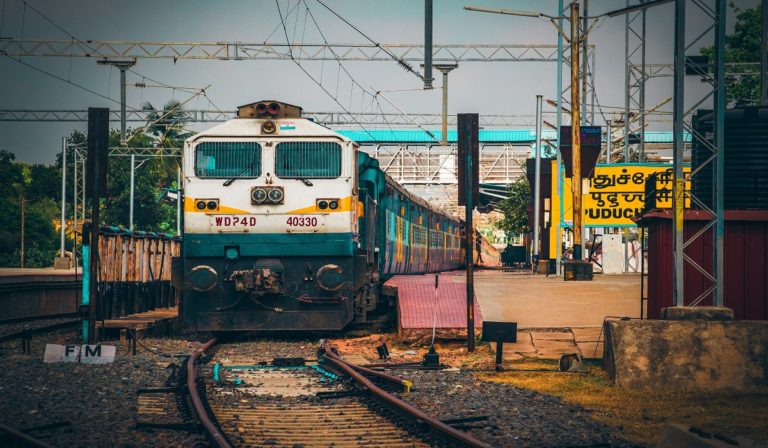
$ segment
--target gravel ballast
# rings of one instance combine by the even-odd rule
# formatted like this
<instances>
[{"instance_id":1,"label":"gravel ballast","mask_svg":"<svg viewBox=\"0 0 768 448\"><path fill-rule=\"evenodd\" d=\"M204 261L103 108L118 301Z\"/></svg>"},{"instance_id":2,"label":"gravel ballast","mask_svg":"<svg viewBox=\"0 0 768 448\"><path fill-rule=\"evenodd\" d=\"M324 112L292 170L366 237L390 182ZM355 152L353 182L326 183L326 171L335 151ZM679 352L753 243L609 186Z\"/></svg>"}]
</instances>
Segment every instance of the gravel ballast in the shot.
<instances>
[{"instance_id":1,"label":"gravel ballast","mask_svg":"<svg viewBox=\"0 0 768 448\"><path fill-rule=\"evenodd\" d=\"M443 420L487 415L487 420L469 424L476 427L469 430L473 436L494 446L503 447L537 447L588 446L633 447L641 446L620 437L616 430L591 419L588 411L578 406L567 404L558 398L504 384L477 380L471 371L391 371L392 374L411 380L414 384L410 394L400 397L427 413Z\"/></svg>"},{"instance_id":2,"label":"gravel ballast","mask_svg":"<svg viewBox=\"0 0 768 448\"><path fill-rule=\"evenodd\" d=\"M138 414L139 388L166 387L166 381L183 362L183 357L201 345L202 338L141 339L136 356L129 353L126 345L118 346L118 355L114 364L90 365L66 363L45 364L42 359L46 343L77 343L78 337L73 331L61 331L33 337L32 354L22 354L15 340L0 344L3 367L0 371L0 422L18 429L65 422L70 424L53 429L29 433L56 447L169 447L192 446L203 440L200 434L181 431L136 428L137 420L179 422L173 394L167 394L169 415ZM480 381L470 371L446 372L436 371L396 370L389 373L414 381L414 389L403 398L429 414L441 419L488 416L488 420L472 423L471 433L480 440L501 447L602 446L630 447L637 445L622 439L616 430L591 419L588 411L556 398L505 384ZM269 361L276 357L297 357L314 358L319 345L317 341L292 341L255 340L223 345L217 349L216 360L230 359L232 363ZM202 371L210 381L209 366Z\"/></svg>"}]
</instances>

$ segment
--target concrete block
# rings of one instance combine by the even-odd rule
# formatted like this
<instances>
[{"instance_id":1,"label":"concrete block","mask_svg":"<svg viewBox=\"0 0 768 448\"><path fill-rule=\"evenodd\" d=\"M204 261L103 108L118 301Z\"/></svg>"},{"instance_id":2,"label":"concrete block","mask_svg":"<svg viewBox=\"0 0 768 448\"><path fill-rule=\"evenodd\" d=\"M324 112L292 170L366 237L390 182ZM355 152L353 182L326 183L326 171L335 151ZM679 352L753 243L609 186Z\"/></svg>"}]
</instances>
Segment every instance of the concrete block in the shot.
<instances>
[{"instance_id":1,"label":"concrete block","mask_svg":"<svg viewBox=\"0 0 768 448\"><path fill-rule=\"evenodd\" d=\"M606 322L604 364L609 375L619 387L636 388L662 387L676 389L704 389L709 390L725 388L739 389L756 386L768 386L768 321L706 321L628 320Z\"/></svg>"},{"instance_id":2,"label":"concrete block","mask_svg":"<svg viewBox=\"0 0 768 448\"><path fill-rule=\"evenodd\" d=\"M734 313L731 308L710 306L675 306L662 309L662 318L665 320L676 320L691 321L695 320L718 321L730 321L734 320Z\"/></svg>"}]
</instances>

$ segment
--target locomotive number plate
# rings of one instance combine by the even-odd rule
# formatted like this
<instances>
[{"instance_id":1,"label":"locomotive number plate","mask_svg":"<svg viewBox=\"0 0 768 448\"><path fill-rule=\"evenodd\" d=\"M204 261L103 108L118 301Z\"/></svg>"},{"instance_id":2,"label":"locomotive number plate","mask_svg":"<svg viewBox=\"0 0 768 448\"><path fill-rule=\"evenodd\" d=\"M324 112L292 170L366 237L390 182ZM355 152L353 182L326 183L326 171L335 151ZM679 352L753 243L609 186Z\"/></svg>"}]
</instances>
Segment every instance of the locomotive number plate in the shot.
<instances>
[{"instance_id":1,"label":"locomotive number plate","mask_svg":"<svg viewBox=\"0 0 768 448\"><path fill-rule=\"evenodd\" d=\"M296 233L309 232L309 233L321 231L325 224L322 216L302 215L297 216L286 216L284 223L287 232L292 233Z\"/></svg>"},{"instance_id":2,"label":"locomotive number plate","mask_svg":"<svg viewBox=\"0 0 768 448\"><path fill-rule=\"evenodd\" d=\"M257 222L257 217L252 215L215 215L211 217L211 224L216 227L228 230L239 230L256 227Z\"/></svg>"}]
</instances>

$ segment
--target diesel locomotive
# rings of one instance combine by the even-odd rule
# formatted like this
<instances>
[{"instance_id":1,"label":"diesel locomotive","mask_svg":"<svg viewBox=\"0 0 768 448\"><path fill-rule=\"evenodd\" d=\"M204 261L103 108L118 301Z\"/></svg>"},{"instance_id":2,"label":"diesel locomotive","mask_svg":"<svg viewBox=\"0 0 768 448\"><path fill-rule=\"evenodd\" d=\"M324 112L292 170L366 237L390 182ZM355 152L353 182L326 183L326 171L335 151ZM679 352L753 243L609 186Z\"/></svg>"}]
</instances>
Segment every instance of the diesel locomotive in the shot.
<instances>
[{"instance_id":1,"label":"diesel locomotive","mask_svg":"<svg viewBox=\"0 0 768 448\"><path fill-rule=\"evenodd\" d=\"M418 274L462 268L465 258L461 242L462 222L440 211L407 191L380 169L377 160L358 150L357 143L325 127L301 117L301 107L275 101L262 101L239 107L238 117L188 138L183 149L183 250L177 265L175 282L183 291L182 312L185 322L198 331L313 331L340 330L352 322L362 322L378 307L381 282L396 274ZM500 265L500 254L478 234L475 258L480 265Z\"/></svg>"}]
</instances>

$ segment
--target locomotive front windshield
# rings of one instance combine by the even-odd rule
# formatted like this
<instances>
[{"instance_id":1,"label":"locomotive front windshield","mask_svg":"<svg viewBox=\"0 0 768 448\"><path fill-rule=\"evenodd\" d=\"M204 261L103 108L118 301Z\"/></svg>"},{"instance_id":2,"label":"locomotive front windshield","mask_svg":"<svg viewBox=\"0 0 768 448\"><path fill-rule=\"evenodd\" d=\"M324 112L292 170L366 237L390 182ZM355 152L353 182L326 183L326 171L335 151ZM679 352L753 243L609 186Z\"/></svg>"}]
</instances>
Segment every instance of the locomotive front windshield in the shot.
<instances>
[{"instance_id":1,"label":"locomotive front windshield","mask_svg":"<svg viewBox=\"0 0 768 448\"><path fill-rule=\"evenodd\" d=\"M307 179L327 179L336 178L341 175L342 152L340 144L330 142L286 142L277 144L275 156L275 174L282 178Z\"/></svg>"},{"instance_id":2,"label":"locomotive front windshield","mask_svg":"<svg viewBox=\"0 0 768 448\"><path fill-rule=\"evenodd\" d=\"M197 145L195 153L195 175L201 178L255 178L261 176L261 144L254 142L203 142Z\"/></svg>"}]
</instances>

